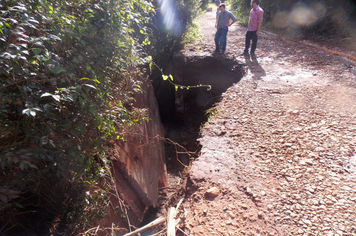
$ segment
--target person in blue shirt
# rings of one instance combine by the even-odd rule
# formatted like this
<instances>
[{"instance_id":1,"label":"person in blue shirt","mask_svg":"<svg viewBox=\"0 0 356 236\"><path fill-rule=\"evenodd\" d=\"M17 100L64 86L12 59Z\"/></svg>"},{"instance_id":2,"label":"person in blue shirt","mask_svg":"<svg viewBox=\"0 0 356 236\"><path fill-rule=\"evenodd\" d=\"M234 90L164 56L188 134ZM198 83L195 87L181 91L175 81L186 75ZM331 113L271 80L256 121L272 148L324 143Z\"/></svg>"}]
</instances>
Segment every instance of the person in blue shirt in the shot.
<instances>
[{"instance_id":1,"label":"person in blue shirt","mask_svg":"<svg viewBox=\"0 0 356 236\"><path fill-rule=\"evenodd\" d=\"M215 0L215 3L217 7L216 12L216 25L218 21L218 16L220 11L219 8L219 7L221 3L221 1L219 0Z\"/></svg>"},{"instance_id":2,"label":"person in blue shirt","mask_svg":"<svg viewBox=\"0 0 356 236\"><path fill-rule=\"evenodd\" d=\"M215 27L217 28L217 31L215 35L215 42L216 48L215 52L220 54L219 39L220 39L222 46L222 53L224 53L226 49L227 41L227 37L228 29L231 25L237 21L236 17L229 11L226 8L225 4L221 4L219 7L220 12L219 12Z\"/></svg>"}]
</instances>

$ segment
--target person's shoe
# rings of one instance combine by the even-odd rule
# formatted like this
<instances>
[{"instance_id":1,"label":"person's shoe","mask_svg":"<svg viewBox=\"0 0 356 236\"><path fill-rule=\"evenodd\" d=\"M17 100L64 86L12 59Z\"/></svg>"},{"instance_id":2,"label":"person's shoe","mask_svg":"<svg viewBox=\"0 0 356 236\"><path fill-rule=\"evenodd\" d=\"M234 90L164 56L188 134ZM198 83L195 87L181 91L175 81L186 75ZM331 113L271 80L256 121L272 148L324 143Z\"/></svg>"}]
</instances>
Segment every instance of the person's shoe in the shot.
<instances>
[{"instance_id":1,"label":"person's shoe","mask_svg":"<svg viewBox=\"0 0 356 236\"><path fill-rule=\"evenodd\" d=\"M226 52L224 51L223 51L219 54L224 54Z\"/></svg>"},{"instance_id":2,"label":"person's shoe","mask_svg":"<svg viewBox=\"0 0 356 236\"><path fill-rule=\"evenodd\" d=\"M219 50L215 50L214 53L220 53L220 51Z\"/></svg>"},{"instance_id":3,"label":"person's shoe","mask_svg":"<svg viewBox=\"0 0 356 236\"><path fill-rule=\"evenodd\" d=\"M249 55L248 51L245 51L240 55L244 56L248 56Z\"/></svg>"}]
</instances>

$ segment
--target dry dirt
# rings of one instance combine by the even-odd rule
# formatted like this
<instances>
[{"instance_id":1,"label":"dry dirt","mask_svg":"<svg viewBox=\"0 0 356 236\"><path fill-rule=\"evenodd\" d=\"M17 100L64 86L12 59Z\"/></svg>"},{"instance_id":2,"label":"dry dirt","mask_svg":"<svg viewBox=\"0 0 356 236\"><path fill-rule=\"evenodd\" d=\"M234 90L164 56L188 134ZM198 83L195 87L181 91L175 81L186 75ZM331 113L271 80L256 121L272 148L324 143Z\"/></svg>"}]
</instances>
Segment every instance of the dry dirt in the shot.
<instances>
[{"instance_id":1,"label":"dry dirt","mask_svg":"<svg viewBox=\"0 0 356 236\"><path fill-rule=\"evenodd\" d=\"M176 235L341 235L356 235L356 61L346 57L329 53L313 47L307 42L297 43L266 31L261 32L255 58L239 56L243 51L246 28L235 23L229 30L227 50L226 54L213 56L235 58L245 64L246 76L238 83L229 88L222 96L221 101L214 108L215 113L203 127L199 141L202 146L201 154L191 165L183 204L180 209L181 222L178 226L184 233L178 230ZM202 40L186 49L185 55L212 54L214 50L214 11L208 13L200 19L203 35ZM341 48L332 48L336 51L344 52ZM354 56L356 52L345 52Z\"/></svg>"}]
</instances>

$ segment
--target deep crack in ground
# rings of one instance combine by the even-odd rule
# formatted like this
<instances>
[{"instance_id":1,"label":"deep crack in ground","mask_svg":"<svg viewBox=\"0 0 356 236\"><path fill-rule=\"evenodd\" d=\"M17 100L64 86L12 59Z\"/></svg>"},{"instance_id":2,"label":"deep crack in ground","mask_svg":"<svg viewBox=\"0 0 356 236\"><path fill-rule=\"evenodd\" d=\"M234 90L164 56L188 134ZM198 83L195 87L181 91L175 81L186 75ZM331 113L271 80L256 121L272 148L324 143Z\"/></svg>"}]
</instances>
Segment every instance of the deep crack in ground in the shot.
<instances>
[{"instance_id":1,"label":"deep crack in ground","mask_svg":"<svg viewBox=\"0 0 356 236\"><path fill-rule=\"evenodd\" d=\"M238 61L246 65L247 75L238 83L233 85L225 92L215 108L217 112L203 127L199 141L202 146L201 154L193 163L189 171L189 180L183 189L185 197L180 216L183 222L178 226L189 235L356 235L356 177L354 173L356 141L356 63L348 58L342 57L286 40L279 36L268 32L262 32L259 41L256 58L239 56L243 49L246 28L235 24L229 30L227 54L221 55L213 55L214 45L214 13L210 12L200 19L204 39L184 50L187 57L220 57ZM168 197L179 198L184 195L173 196L171 191ZM211 197L211 187L217 187L212 190L216 197Z\"/></svg>"}]
</instances>

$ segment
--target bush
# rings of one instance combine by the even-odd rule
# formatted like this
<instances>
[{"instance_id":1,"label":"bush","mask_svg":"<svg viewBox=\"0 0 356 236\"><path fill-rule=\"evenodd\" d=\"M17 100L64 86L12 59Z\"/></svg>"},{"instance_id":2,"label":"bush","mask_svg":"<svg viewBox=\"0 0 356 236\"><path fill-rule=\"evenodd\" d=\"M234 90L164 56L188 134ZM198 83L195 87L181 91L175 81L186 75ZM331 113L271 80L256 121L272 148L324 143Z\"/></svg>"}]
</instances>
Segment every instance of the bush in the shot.
<instances>
[{"instance_id":1,"label":"bush","mask_svg":"<svg viewBox=\"0 0 356 236\"><path fill-rule=\"evenodd\" d=\"M84 190L106 176L105 142L112 138L120 138L120 128L139 122L144 118L144 113L132 107L132 93L139 91L140 86L136 79L139 75L136 65L144 63L137 42L147 42L145 24L149 22L148 14L154 8L146 1L121 0L93 1L77 0L72 1L24 0L18 1L2 0L0 7L2 17L0 21L0 134L1 180L0 197L0 229L10 232L31 230L35 233L49 232L52 222L73 222L75 217L79 215L78 207L83 210L84 206L78 199L84 200ZM40 222L49 222L46 228Z\"/></svg>"},{"instance_id":2,"label":"bush","mask_svg":"<svg viewBox=\"0 0 356 236\"><path fill-rule=\"evenodd\" d=\"M176 0L173 5L177 15L176 22L180 26L179 31L174 32L167 30L162 22L162 14L154 14L154 7L148 2L141 0L71 0L1 0L0 5L1 14L0 23L0 160L1 167L0 180L0 230L8 235L21 233L42 235L55 232L65 225L67 233L89 223L94 216L100 217L106 207L105 194L108 189L104 182L108 175L108 161L105 155L107 141L114 138L122 138L121 132L123 127L127 127L145 120L145 111L134 108L132 94L140 91L140 84L137 80L141 73L139 69L153 57L162 66L176 49L184 36L186 29L200 13L199 8L204 2L197 0ZM86 190L102 185L103 191L92 194Z\"/></svg>"}]
</instances>

